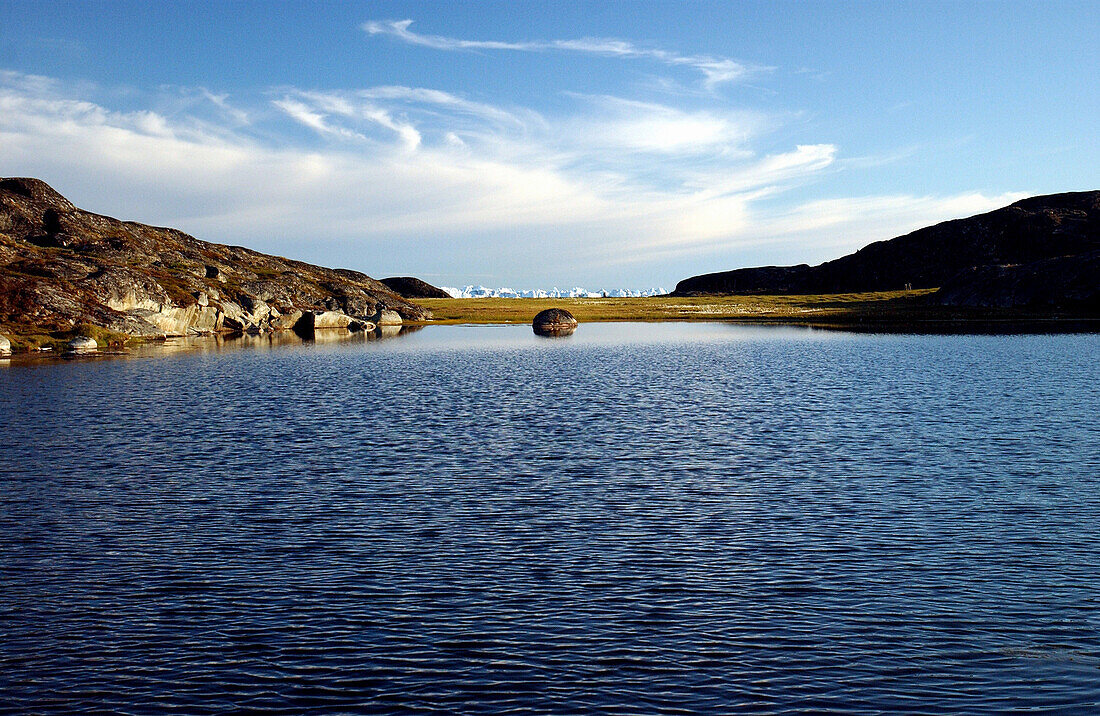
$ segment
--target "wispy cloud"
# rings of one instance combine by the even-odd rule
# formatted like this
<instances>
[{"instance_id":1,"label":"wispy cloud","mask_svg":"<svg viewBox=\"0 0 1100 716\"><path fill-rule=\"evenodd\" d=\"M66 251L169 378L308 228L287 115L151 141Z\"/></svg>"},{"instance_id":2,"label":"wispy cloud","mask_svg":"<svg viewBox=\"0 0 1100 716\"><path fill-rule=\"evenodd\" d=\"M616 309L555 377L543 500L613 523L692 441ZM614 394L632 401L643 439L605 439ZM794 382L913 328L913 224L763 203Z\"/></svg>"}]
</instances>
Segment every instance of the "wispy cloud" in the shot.
<instances>
[{"instance_id":1,"label":"wispy cloud","mask_svg":"<svg viewBox=\"0 0 1100 716\"><path fill-rule=\"evenodd\" d=\"M742 63L729 58L706 55L685 55L664 49L643 47L629 41L615 38L587 38L521 41L471 40L435 35L421 34L410 30L413 20L368 21L361 26L367 34L389 36L410 44L444 51L471 50L542 52L551 51L572 52L619 58L649 60L671 66L688 67L703 74L705 85L711 87L724 83L739 81L753 74L771 69Z\"/></svg>"},{"instance_id":2,"label":"wispy cloud","mask_svg":"<svg viewBox=\"0 0 1100 716\"><path fill-rule=\"evenodd\" d=\"M205 112L219 104L198 91L201 102L181 104L146 96L146 106L171 105L172 113L146 109L120 111L112 107L113 92L0 70L0 175L39 175L88 209L158 224L178 226L205 239L250 245L262 250L379 273L441 273L460 283L463 275L488 273L501 283L593 281L624 281L641 265L652 275L670 260L696 255L733 259L748 246L785 247L792 259L827 258L866 240L887 237L916 226L1001 205L1011 199L972 193L945 197L871 196L800 202L796 190L836 166L840 148L825 142L762 152L760 138L770 125L767 117L715 109L691 110L612 97L575 96L572 111L552 118L526 108L496 106L430 88L383 86L352 90L306 90L284 87L228 105L250 118L245 125L224 112ZM683 275L659 276L670 283Z\"/></svg>"}]
</instances>

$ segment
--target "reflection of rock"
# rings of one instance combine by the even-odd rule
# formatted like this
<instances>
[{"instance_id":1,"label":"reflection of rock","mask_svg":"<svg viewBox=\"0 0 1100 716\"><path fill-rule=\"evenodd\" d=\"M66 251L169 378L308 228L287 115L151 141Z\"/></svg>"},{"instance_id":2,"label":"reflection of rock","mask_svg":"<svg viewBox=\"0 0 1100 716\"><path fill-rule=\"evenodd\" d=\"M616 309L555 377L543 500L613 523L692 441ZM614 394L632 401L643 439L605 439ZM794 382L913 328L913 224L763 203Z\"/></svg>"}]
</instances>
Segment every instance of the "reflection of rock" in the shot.
<instances>
[{"instance_id":1,"label":"reflection of rock","mask_svg":"<svg viewBox=\"0 0 1100 716\"><path fill-rule=\"evenodd\" d=\"M11 344L9 339L2 335L0 335L0 355L6 356L11 354Z\"/></svg>"},{"instance_id":2,"label":"reflection of rock","mask_svg":"<svg viewBox=\"0 0 1100 716\"><path fill-rule=\"evenodd\" d=\"M78 353L97 351L98 345L95 339L85 336L81 336L71 339L67 344L67 350Z\"/></svg>"},{"instance_id":3,"label":"reflection of rock","mask_svg":"<svg viewBox=\"0 0 1100 716\"><path fill-rule=\"evenodd\" d=\"M570 336L575 332L576 328L561 328L559 329L535 328L534 331L538 336L552 338L566 337Z\"/></svg>"},{"instance_id":4,"label":"reflection of rock","mask_svg":"<svg viewBox=\"0 0 1100 716\"><path fill-rule=\"evenodd\" d=\"M571 335L575 330L578 324L576 319L568 310L554 308L545 310L536 315L532 323L534 331L540 335L554 337Z\"/></svg>"},{"instance_id":5,"label":"reflection of rock","mask_svg":"<svg viewBox=\"0 0 1100 716\"><path fill-rule=\"evenodd\" d=\"M375 330L375 324L364 320L353 320L348 326L348 330L352 332L371 332Z\"/></svg>"},{"instance_id":6,"label":"reflection of rock","mask_svg":"<svg viewBox=\"0 0 1100 716\"><path fill-rule=\"evenodd\" d=\"M397 325L384 325L386 324L377 326L376 333L380 338L387 338L399 336L403 332L401 326Z\"/></svg>"}]
</instances>

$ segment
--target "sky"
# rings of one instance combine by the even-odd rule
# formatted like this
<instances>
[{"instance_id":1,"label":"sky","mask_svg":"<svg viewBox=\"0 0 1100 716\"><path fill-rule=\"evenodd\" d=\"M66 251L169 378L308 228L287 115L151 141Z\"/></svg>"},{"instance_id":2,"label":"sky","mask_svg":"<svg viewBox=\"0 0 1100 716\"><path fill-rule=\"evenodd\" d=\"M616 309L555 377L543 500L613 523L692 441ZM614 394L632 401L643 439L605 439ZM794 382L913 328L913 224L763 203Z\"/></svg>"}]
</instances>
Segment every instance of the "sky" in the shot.
<instances>
[{"instance_id":1,"label":"sky","mask_svg":"<svg viewBox=\"0 0 1100 716\"><path fill-rule=\"evenodd\" d=\"M437 285L530 288L582 286L592 289L668 287L691 275L752 265L817 263L929 224L991 210L1028 195L1100 189L1100 10L1098 2L514 2L72 2L0 0L0 175L41 177L82 208L130 220L179 228L199 238L380 276L414 275Z\"/></svg>"}]
</instances>

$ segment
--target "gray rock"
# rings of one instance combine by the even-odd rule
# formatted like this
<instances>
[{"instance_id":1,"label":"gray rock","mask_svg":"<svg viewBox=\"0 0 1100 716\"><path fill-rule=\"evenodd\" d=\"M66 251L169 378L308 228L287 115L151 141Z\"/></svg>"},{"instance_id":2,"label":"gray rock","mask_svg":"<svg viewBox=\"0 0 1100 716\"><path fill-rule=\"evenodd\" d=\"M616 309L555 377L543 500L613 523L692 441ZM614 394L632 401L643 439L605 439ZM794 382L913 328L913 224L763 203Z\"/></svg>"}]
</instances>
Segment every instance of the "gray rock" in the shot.
<instances>
[{"instance_id":1,"label":"gray rock","mask_svg":"<svg viewBox=\"0 0 1100 716\"><path fill-rule=\"evenodd\" d=\"M303 313L294 326L295 330L308 333L315 330L328 329L347 329L354 319L350 316L336 311L308 311Z\"/></svg>"},{"instance_id":2,"label":"gray rock","mask_svg":"<svg viewBox=\"0 0 1100 716\"><path fill-rule=\"evenodd\" d=\"M257 323L265 320L269 318L271 314L271 307L263 300L256 297L244 295L240 298L242 307L248 312L253 322Z\"/></svg>"},{"instance_id":3,"label":"gray rock","mask_svg":"<svg viewBox=\"0 0 1100 716\"><path fill-rule=\"evenodd\" d=\"M372 320L378 326L400 326L403 322L401 315L395 311L388 309L381 308Z\"/></svg>"},{"instance_id":4,"label":"gray rock","mask_svg":"<svg viewBox=\"0 0 1100 716\"><path fill-rule=\"evenodd\" d=\"M0 355L10 355L12 351L10 340L6 337L0 334Z\"/></svg>"},{"instance_id":5,"label":"gray rock","mask_svg":"<svg viewBox=\"0 0 1100 716\"><path fill-rule=\"evenodd\" d=\"M314 329L347 329L352 321L352 317L338 311L326 311L315 314L314 320Z\"/></svg>"},{"instance_id":6,"label":"gray rock","mask_svg":"<svg viewBox=\"0 0 1100 716\"><path fill-rule=\"evenodd\" d=\"M95 339L87 336L79 336L74 338L67 343L67 348L69 351L79 353L96 351L98 348L98 344Z\"/></svg>"},{"instance_id":7,"label":"gray rock","mask_svg":"<svg viewBox=\"0 0 1100 716\"><path fill-rule=\"evenodd\" d=\"M294 328L304 315L301 310L293 309L283 313L272 312L272 317L270 321L271 327L275 330L288 330Z\"/></svg>"}]
</instances>

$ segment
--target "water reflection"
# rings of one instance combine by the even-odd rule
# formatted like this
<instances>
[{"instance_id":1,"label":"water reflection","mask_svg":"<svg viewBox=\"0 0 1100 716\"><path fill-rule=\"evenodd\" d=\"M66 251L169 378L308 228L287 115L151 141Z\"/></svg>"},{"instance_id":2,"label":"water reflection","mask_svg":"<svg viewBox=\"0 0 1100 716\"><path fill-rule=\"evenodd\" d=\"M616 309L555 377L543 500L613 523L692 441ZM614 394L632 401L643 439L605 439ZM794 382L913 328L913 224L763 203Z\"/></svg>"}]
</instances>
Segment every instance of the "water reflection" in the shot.
<instances>
[{"instance_id":1,"label":"water reflection","mask_svg":"<svg viewBox=\"0 0 1100 716\"><path fill-rule=\"evenodd\" d=\"M287 330L256 334L252 333L217 334L200 336L178 337L128 347L124 349L101 349L95 352L73 353L34 352L5 356L8 360L0 360L0 366L44 365L63 361L84 362L140 357L159 357L183 354L209 354L235 352L241 350L268 351L313 345L361 344L400 338L422 330L420 325L381 326L372 331L349 332L342 329L321 329L304 335L292 330Z\"/></svg>"},{"instance_id":2,"label":"water reflection","mask_svg":"<svg viewBox=\"0 0 1100 716\"><path fill-rule=\"evenodd\" d=\"M572 336L576 330L576 327L553 328L534 326L532 331L537 335L546 338L559 338Z\"/></svg>"}]
</instances>

